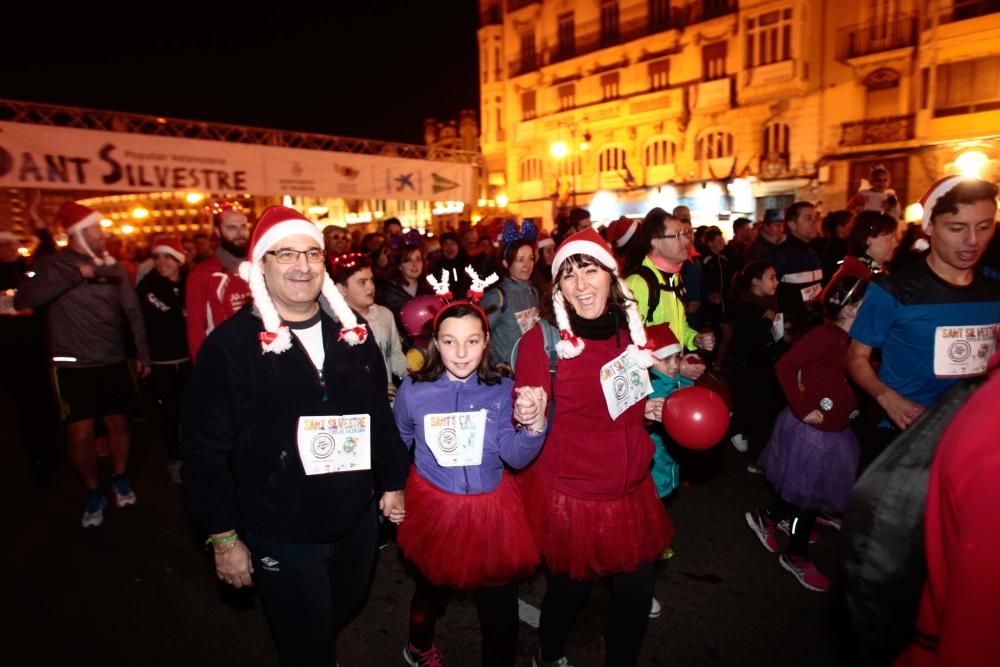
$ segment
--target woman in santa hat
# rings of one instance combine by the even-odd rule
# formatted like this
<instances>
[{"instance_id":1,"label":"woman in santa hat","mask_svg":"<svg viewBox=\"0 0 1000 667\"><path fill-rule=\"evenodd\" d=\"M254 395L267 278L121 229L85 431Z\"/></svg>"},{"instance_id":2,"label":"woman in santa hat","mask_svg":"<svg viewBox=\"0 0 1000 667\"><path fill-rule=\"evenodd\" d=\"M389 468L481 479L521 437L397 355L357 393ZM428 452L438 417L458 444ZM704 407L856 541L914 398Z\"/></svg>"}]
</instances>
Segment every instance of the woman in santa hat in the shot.
<instances>
[{"instance_id":1,"label":"woman in santa hat","mask_svg":"<svg viewBox=\"0 0 1000 667\"><path fill-rule=\"evenodd\" d=\"M634 299L621 277L612 251L595 230L589 228L567 237L557 250L552 264L554 320L561 340L555 346L559 364L550 380L550 362L541 325L529 330L520 342L515 374L517 386L553 386L554 407L546 443L538 459L521 476L524 503L535 538L548 568L548 587L542 606L539 647L534 656L535 666L565 665L564 647L577 612L596 579L610 579L612 596L606 627L607 665L633 665L637 660L652 604L655 562L669 544L674 531L649 473L654 449L643 419L661 419L663 399L645 399L651 390L647 369L653 362Z\"/></svg>"}]
</instances>

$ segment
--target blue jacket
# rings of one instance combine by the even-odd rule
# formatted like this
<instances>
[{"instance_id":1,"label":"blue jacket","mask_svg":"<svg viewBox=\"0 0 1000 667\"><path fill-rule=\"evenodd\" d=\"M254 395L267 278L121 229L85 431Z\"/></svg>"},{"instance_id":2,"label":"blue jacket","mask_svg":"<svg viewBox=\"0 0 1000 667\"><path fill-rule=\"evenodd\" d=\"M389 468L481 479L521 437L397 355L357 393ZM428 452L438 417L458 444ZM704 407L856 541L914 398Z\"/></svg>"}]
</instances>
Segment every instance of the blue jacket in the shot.
<instances>
[{"instance_id":1,"label":"blue jacket","mask_svg":"<svg viewBox=\"0 0 1000 667\"><path fill-rule=\"evenodd\" d=\"M666 444L669 438L662 424L655 422L648 429L655 446L652 468L651 472L660 498L665 497L675 490L680 484L679 466L667 451ZM694 381L679 375L672 377L660 373L654 369L650 369L650 377L653 391L649 398L666 397L679 389L694 386Z\"/></svg>"},{"instance_id":2,"label":"blue jacket","mask_svg":"<svg viewBox=\"0 0 1000 667\"><path fill-rule=\"evenodd\" d=\"M439 379L433 382L416 382L411 378L407 378L397 392L393 409L396 423L403 441L409 447L416 446L414 457L416 469L426 480L445 492L461 495L469 495L490 492L498 486L505 464L515 469L523 468L536 457L545 439L545 432L531 436L526 429L516 432L512 423L513 406L512 392L514 384L510 379L504 378L496 385L482 385L474 374L465 382L451 380L445 372ZM488 410L482 463L478 466L454 467L441 467L426 444L424 430L424 418L426 414L477 411L481 409Z\"/></svg>"},{"instance_id":3,"label":"blue jacket","mask_svg":"<svg viewBox=\"0 0 1000 667\"><path fill-rule=\"evenodd\" d=\"M490 327L491 351L490 361L495 365L511 363L511 353L516 342L521 338L522 331L515 315L520 312L535 309L536 319L539 306L538 293L530 281L518 281L508 277L503 279L499 287L488 291L482 299L481 306L487 315Z\"/></svg>"}]
</instances>

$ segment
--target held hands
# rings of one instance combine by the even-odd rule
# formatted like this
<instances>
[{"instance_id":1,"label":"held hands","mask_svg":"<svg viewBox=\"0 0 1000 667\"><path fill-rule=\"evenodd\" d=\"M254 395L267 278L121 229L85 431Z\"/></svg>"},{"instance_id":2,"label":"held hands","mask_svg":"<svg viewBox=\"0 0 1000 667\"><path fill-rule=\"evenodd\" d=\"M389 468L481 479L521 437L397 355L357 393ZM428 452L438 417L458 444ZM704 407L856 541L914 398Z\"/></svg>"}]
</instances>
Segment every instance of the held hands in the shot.
<instances>
[{"instance_id":1,"label":"held hands","mask_svg":"<svg viewBox=\"0 0 1000 667\"><path fill-rule=\"evenodd\" d=\"M665 402L665 397L660 397L658 398L651 398L646 400L644 416L646 420L657 422L662 422L663 407Z\"/></svg>"},{"instance_id":2,"label":"held hands","mask_svg":"<svg viewBox=\"0 0 1000 667\"><path fill-rule=\"evenodd\" d=\"M89 262L85 262L78 265L78 269L81 275L85 279L93 279L96 275L96 271L95 266Z\"/></svg>"},{"instance_id":3,"label":"held hands","mask_svg":"<svg viewBox=\"0 0 1000 667\"><path fill-rule=\"evenodd\" d=\"M695 339L695 343L697 347L706 351L712 351L715 346L715 336L713 332L706 332L697 335Z\"/></svg>"},{"instance_id":4,"label":"held hands","mask_svg":"<svg viewBox=\"0 0 1000 667\"><path fill-rule=\"evenodd\" d=\"M802 421L807 424L814 425L819 424L823 422L824 417L823 413L819 410L813 410L808 414L804 417Z\"/></svg>"},{"instance_id":5,"label":"held hands","mask_svg":"<svg viewBox=\"0 0 1000 667\"><path fill-rule=\"evenodd\" d=\"M540 387L525 387L515 388L516 396L514 404L514 419L519 423L527 427L530 432L534 434L540 433L544 428L547 411L547 393Z\"/></svg>"},{"instance_id":6,"label":"held hands","mask_svg":"<svg viewBox=\"0 0 1000 667\"><path fill-rule=\"evenodd\" d=\"M404 490L384 492L379 502L379 508L383 515L396 525L401 524L405 518L405 513Z\"/></svg>"},{"instance_id":7,"label":"held hands","mask_svg":"<svg viewBox=\"0 0 1000 667\"><path fill-rule=\"evenodd\" d=\"M884 409L891 420L903 431L907 428L924 412L924 408L920 404L907 400L891 389L888 389L876 397L877 402Z\"/></svg>"}]
</instances>

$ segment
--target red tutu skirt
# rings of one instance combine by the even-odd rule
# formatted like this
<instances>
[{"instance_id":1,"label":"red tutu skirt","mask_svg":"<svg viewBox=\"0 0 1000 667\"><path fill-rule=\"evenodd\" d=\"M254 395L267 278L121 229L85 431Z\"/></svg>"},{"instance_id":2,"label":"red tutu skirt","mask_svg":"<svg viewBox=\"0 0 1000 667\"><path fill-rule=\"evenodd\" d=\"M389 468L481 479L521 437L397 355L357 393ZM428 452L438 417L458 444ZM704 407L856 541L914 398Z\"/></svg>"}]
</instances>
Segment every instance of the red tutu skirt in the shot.
<instances>
[{"instance_id":1,"label":"red tutu skirt","mask_svg":"<svg viewBox=\"0 0 1000 667\"><path fill-rule=\"evenodd\" d=\"M397 540L404 553L431 583L461 589L498 586L531 574L541 560L530 530L518 487L506 472L497 488L488 493L469 495L453 494L439 490L412 468L405 489L406 518L399 528Z\"/></svg>"},{"instance_id":2,"label":"red tutu skirt","mask_svg":"<svg viewBox=\"0 0 1000 667\"><path fill-rule=\"evenodd\" d=\"M548 569L555 574L567 574L574 580L594 579L617 573L635 571L640 564L657 560L672 541L675 532L668 514L657 494L652 478L648 474L636 491L622 498L611 500L595 500L572 497L555 490L531 467L518 476L531 529Z\"/></svg>"}]
</instances>

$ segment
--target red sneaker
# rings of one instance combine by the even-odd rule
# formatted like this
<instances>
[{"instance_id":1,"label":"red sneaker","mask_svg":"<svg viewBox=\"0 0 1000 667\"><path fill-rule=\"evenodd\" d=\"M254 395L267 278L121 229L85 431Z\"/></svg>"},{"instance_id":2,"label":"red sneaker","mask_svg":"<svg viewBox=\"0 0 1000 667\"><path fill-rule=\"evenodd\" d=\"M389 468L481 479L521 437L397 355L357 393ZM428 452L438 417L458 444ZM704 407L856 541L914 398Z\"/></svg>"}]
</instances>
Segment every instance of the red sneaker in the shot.
<instances>
[{"instance_id":1,"label":"red sneaker","mask_svg":"<svg viewBox=\"0 0 1000 667\"><path fill-rule=\"evenodd\" d=\"M796 578L802 586L810 590L821 592L827 592L831 586L830 580L818 570L810 559L786 554L782 554L779 558L779 564Z\"/></svg>"}]
</instances>

